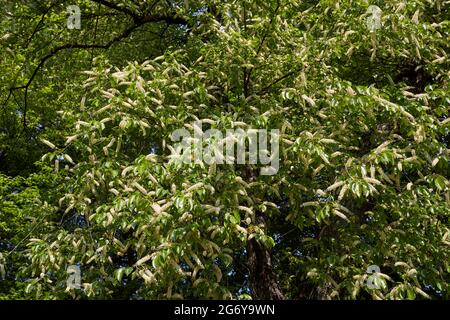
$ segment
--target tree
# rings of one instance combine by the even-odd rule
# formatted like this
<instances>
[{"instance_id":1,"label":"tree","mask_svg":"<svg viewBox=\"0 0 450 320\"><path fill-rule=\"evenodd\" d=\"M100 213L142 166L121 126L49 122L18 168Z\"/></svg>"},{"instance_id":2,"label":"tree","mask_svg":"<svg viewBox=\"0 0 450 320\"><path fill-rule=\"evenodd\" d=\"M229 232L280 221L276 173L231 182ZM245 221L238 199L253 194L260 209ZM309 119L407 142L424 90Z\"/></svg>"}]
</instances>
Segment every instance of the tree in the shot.
<instances>
[{"instance_id":1,"label":"tree","mask_svg":"<svg viewBox=\"0 0 450 320\"><path fill-rule=\"evenodd\" d=\"M24 293L25 285L24 281L19 281L18 273L20 268L27 263L26 258L23 253L27 243L27 236L33 232L33 226L38 225L40 222L35 220L40 216L46 214L53 209L46 201L55 203L62 195L57 192L56 188L61 179L59 175L53 172L53 168L38 163L39 170L26 178L19 176L13 178L0 174L0 277L0 300L17 299L26 299L27 297Z\"/></svg>"},{"instance_id":2,"label":"tree","mask_svg":"<svg viewBox=\"0 0 450 320\"><path fill-rule=\"evenodd\" d=\"M101 45L59 44L38 62L64 54L67 48L108 50L97 54L91 65L88 56L82 56L83 75L78 74L64 91L64 104L57 103L62 129L54 127L51 136L44 136L40 148L50 148L41 161L50 161L65 179L60 186L63 197L44 212L35 213L41 223L33 225L33 234L24 253L28 261L20 271L27 280L26 294L49 298L155 298L352 299L384 299L449 298L450 268L448 257L450 249L449 133L448 10L442 1L373 1L383 12L379 29L369 30L366 24L368 1L230 1L140 2L86 1L87 9L96 2L104 13L120 14L116 21L129 21L131 26ZM170 160L175 143L170 137L175 130L185 128L194 136L196 121L202 121L202 129L279 129L280 167L275 175L260 175L261 164L185 164ZM147 57L139 56L139 49L153 47L136 43L137 53L111 50L111 44L129 39L136 42L146 36L139 28L156 28L161 24L172 26L170 44L161 54L152 51ZM67 267L75 264L82 268L82 290L66 287ZM379 267L374 286L368 286L370 265ZM126 64L122 62L129 54L144 58Z\"/></svg>"}]
</instances>

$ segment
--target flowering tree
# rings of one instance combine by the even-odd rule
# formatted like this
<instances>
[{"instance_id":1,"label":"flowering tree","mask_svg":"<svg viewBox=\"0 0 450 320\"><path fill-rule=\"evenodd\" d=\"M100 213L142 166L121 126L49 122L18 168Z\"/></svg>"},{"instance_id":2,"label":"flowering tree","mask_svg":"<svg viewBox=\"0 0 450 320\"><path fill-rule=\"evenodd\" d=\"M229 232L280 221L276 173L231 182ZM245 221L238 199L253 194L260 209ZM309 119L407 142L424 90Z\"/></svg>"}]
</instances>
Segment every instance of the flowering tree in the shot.
<instances>
[{"instance_id":1,"label":"flowering tree","mask_svg":"<svg viewBox=\"0 0 450 320\"><path fill-rule=\"evenodd\" d=\"M66 89L80 93L77 106L62 105L59 115L69 130L42 141L50 150L41 160L50 161L65 179L58 188L64 196L41 215L24 254L30 262L21 271L29 280L26 292L53 298L113 298L180 299L184 298L245 299L388 299L449 298L450 268L449 114L449 15L446 1L300 1L190 1L183 4L156 2L151 9L139 2L92 1L130 17L136 27L164 20L181 42L174 41L161 55L126 64L112 63L99 54L90 70L83 73L84 79ZM279 130L279 169L273 175L261 175L261 163L219 164L201 161L186 163L171 161L176 142L171 139L172 132L183 128L195 135L194 121L201 122L204 129L228 130L247 129ZM81 271L81 287L76 289L67 285L67 267L77 264Z\"/></svg>"}]
</instances>

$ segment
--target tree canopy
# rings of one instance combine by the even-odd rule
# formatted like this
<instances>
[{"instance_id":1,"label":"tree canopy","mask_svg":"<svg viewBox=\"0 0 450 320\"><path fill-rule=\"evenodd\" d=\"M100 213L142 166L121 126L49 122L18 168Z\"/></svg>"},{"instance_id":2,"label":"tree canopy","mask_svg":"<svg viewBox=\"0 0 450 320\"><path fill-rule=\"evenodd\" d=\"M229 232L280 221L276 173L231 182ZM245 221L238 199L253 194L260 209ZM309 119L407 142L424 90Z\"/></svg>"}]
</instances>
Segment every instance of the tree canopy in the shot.
<instances>
[{"instance_id":1,"label":"tree canopy","mask_svg":"<svg viewBox=\"0 0 450 320\"><path fill-rule=\"evenodd\" d=\"M2 74L0 80L0 299L450 299L450 67L450 25L449 0L316 0L169 1L67 0L21 1L0 1L0 37ZM194 135L196 120L204 130L254 129L279 130L279 168L274 175L262 175L260 163L230 164L183 163L171 161L175 143L170 134L183 128ZM67 6L76 4L80 9L81 29L67 27ZM68 267L76 264L81 270L81 288L67 287ZM372 266L378 267L374 286L368 285Z\"/></svg>"}]
</instances>

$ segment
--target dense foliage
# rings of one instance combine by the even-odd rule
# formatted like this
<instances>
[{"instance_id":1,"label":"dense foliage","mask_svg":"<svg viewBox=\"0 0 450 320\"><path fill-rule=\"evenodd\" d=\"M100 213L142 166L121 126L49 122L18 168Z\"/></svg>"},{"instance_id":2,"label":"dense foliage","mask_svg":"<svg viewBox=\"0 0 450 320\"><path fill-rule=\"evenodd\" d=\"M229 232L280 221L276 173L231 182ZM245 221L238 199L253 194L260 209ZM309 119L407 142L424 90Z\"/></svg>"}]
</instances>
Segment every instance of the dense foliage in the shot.
<instances>
[{"instance_id":1,"label":"dense foliage","mask_svg":"<svg viewBox=\"0 0 450 320\"><path fill-rule=\"evenodd\" d=\"M66 9L71 1L1 1L0 37L2 74L0 81L0 279L0 299L23 298L67 299L103 298L130 299L450 299L450 119L449 0L425 0L217 1L149 1L79 0L82 29L68 29ZM279 147L280 167L275 175L260 175L260 164L183 164L171 161L172 131L183 128L194 134L193 122L201 120L205 129L280 129ZM66 287L67 267L78 264L82 273L82 289ZM382 11L380 28L368 30L368 5L377 5ZM368 286L368 266L379 266L375 288Z\"/></svg>"}]
</instances>

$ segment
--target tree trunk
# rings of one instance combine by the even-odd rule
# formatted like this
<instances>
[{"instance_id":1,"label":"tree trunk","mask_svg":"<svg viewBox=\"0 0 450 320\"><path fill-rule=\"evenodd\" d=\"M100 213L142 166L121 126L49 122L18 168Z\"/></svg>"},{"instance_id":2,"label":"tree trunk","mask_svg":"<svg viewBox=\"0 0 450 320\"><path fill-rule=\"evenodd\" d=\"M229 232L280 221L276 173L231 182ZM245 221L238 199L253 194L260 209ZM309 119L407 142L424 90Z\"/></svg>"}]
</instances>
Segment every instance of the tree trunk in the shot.
<instances>
[{"instance_id":1,"label":"tree trunk","mask_svg":"<svg viewBox=\"0 0 450 320\"><path fill-rule=\"evenodd\" d=\"M281 300L285 299L284 295L279 285L275 274L273 268L270 250L262 243L253 238L249 241L247 246L248 258L248 265L250 273L249 275L250 285L254 299ZM258 217L264 221L263 217Z\"/></svg>"}]
</instances>

